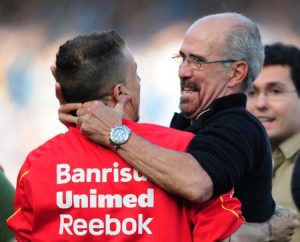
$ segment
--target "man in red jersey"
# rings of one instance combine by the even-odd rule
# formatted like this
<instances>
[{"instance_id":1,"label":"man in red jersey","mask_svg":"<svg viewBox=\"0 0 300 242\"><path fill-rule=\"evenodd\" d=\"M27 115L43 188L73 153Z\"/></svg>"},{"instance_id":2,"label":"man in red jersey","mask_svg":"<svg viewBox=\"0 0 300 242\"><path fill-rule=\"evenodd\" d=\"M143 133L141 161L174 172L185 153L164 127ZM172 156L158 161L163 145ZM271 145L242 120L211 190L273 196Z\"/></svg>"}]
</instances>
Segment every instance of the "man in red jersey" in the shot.
<instances>
[{"instance_id":1,"label":"man in red jersey","mask_svg":"<svg viewBox=\"0 0 300 242\"><path fill-rule=\"evenodd\" d=\"M128 127L122 126L114 129L110 136L111 150L97 145L81 134L78 128L72 127L64 134L57 135L29 154L19 173L15 202L15 212L8 220L8 224L19 241L159 241L181 242L198 241L211 242L226 238L238 228L244 220L241 216L239 202L228 194L217 198L201 206L187 204L182 200L166 192L151 182L151 177L145 177L130 166L114 151L127 141L132 132L137 133L151 142L164 148L185 151L194 134L150 124L138 124L140 89L140 80L137 74L137 66L129 49L122 38L114 31L77 37L61 46L56 59L56 79L60 83L66 102L85 102L91 100L100 100L109 107L113 107L125 97L131 97L125 108L124 123Z\"/></svg>"}]
</instances>

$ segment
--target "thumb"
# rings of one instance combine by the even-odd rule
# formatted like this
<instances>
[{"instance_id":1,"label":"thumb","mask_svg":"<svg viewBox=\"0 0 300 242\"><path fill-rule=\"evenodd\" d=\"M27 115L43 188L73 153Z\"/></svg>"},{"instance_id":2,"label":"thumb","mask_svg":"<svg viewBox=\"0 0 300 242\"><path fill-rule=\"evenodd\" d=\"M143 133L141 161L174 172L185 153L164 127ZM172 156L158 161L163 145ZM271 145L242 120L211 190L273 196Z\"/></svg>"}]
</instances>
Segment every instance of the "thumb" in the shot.
<instances>
[{"instance_id":1,"label":"thumb","mask_svg":"<svg viewBox=\"0 0 300 242\"><path fill-rule=\"evenodd\" d=\"M55 94L60 104L61 106L61 104L65 104L66 102L63 95L61 86L59 82L56 82L55 85Z\"/></svg>"},{"instance_id":2,"label":"thumb","mask_svg":"<svg viewBox=\"0 0 300 242\"><path fill-rule=\"evenodd\" d=\"M116 104L114 109L120 116L121 117L123 118L124 114L125 105L131 100L131 96L129 95L121 95L123 96L119 96L119 97Z\"/></svg>"}]
</instances>

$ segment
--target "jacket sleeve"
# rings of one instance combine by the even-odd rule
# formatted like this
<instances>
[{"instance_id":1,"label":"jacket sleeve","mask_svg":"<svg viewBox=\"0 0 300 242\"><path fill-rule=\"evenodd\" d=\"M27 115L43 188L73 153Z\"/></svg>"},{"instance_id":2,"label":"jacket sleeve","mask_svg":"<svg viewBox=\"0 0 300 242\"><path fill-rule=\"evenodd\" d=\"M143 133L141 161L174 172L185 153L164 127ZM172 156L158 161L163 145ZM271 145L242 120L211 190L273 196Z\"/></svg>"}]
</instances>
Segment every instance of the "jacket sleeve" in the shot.
<instances>
[{"instance_id":1,"label":"jacket sleeve","mask_svg":"<svg viewBox=\"0 0 300 242\"><path fill-rule=\"evenodd\" d=\"M232 191L228 193L212 199L205 203L200 205L193 204L189 204L188 209L188 215L193 225L193 242L206 242L219 241L228 238L232 234L244 223L244 219L241 212L241 204L239 200L233 196L233 192Z\"/></svg>"},{"instance_id":2,"label":"jacket sleeve","mask_svg":"<svg viewBox=\"0 0 300 242\"><path fill-rule=\"evenodd\" d=\"M15 211L7 220L7 225L13 232L18 242L24 242L31 241L31 236L33 216L32 203L30 185L28 179L29 169L27 168L25 163L21 169L18 178L15 197L14 203L14 207Z\"/></svg>"}]
</instances>

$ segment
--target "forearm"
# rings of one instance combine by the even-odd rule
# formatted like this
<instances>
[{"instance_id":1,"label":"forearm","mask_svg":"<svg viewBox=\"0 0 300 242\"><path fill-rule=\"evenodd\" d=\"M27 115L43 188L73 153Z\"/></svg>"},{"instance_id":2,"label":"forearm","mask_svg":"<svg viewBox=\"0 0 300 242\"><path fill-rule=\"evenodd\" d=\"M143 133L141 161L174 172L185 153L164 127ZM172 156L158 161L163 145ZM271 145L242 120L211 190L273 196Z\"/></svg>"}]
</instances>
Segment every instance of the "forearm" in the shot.
<instances>
[{"instance_id":1,"label":"forearm","mask_svg":"<svg viewBox=\"0 0 300 242\"><path fill-rule=\"evenodd\" d=\"M246 242L256 242L254 241L261 242L267 241L282 242L286 242L291 241L295 228L299 226L299 222L296 217L296 211L289 208L278 206L275 212L271 218L267 221L263 223L246 223L241 226L239 230L238 230L231 236L230 241L233 242L241 241Z\"/></svg>"},{"instance_id":2,"label":"forearm","mask_svg":"<svg viewBox=\"0 0 300 242\"><path fill-rule=\"evenodd\" d=\"M209 176L196 160L190 154L162 148L147 141L133 133L132 132L130 139L118 149L117 153L123 158L132 166L153 182L167 191L190 201L201 203L210 199L213 193L213 185Z\"/></svg>"},{"instance_id":3,"label":"forearm","mask_svg":"<svg viewBox=\"0 0 300 242\"><path fill-rule=\"evenodd\" d=\"M121 145L116 152L137 170L159 186L171 193L179 196L193 202L205 202L213 195L213 187L212 180L206 172L200 165L197 160L187 153L174 151L169 149L164 149L145 140L132 132L126 143ZM111 143L110 137L113 127L119 126L122 122L120 115L117 115L115 111L107 107L102 102L95 102L91 103L86 103L81 109L77 111L77 115L80 116L81 122L80 131L98 144L111 147Z\"/></svg>"},{"instance_id":4,"label":"forearm","mask_svg":"<svg viewBox=\"0 0 300 242\"><path fill-rule=\"evenodd\" d=\"M241 242L239 241L248 242L261 242L270 241L269 227L268 223L248 223L246 222L230 237L230 242ZM229 240L224 240L227 241Z\"/></svg>"}]
</instances>

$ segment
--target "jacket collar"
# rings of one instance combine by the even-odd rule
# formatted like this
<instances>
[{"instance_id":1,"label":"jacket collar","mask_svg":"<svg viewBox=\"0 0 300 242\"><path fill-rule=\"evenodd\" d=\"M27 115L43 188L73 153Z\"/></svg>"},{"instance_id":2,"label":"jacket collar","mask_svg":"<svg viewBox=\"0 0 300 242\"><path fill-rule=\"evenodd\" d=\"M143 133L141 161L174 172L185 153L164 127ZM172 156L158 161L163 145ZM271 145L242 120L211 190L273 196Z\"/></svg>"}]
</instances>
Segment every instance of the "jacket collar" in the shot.
<instances>
[{"instance_id":1,"label":"jacket collar","mask_svg":"<svg viewBox=\"0 0 300 242\"><path fill-rule=\"evenodd\" d=\"M196 120L194 120L191 124L191 121L187 119L181 114L175 113L173 118L171 122L171 127L172 127L183 130L184 129L188 131L194 132L198 130L201 126L204 120L221 111L232 108L239 107L246 107L246 99L247 101L246 95L245 95L241 93L237 94L233 94L219 98L213 101L209 107L208 107L197 116Z\"/></svg>"}]
</instances>

